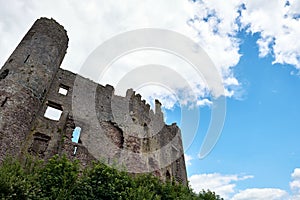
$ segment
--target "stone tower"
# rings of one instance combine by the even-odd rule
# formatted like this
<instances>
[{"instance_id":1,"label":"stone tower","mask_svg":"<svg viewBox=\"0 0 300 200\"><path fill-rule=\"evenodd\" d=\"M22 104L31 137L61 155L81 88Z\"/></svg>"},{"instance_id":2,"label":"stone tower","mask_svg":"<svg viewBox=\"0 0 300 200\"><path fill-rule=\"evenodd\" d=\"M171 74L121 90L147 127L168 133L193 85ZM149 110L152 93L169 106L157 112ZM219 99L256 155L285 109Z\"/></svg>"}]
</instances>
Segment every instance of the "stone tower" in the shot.
<instances>
[{"instance_id":1,"label":"stone tower","mask_svg":"<svg viewBox=\"0 0 300 200\"><path fill-rule=\"evenodd\" d=\"M68 44L68 37L64 28L52 19L41 18L35 22L3 66L0 71L0 157L0 161L7 155L16 156L20 154L21 147L31 128L33 122L41 106L48 91L51 83L61 64L65 55Z\"/></svg>"},{"instance_id":2,"label":"stone tower","mask_svg":"<svg viewBox=\"0 0 300 200\"><path fill-rule=\"evenodd\" d=\"M65 29L52 19L42 18L36 21L4 65L0 71L0 162L8 155L16 156L28 153L46 160L54 155L66 155L71 159L78 159L83 167L95 160L101 160L108 164L116 163L126 167L127 171L132 174L141 173L151 173L165 180L171 179L181 183L187 185L187 177L180 129L175 123L171 125L165 124L160 102L155 101L155 111L150 109L150 105L131 89L128 90L125 97L115 95L113 87L109 85L103 86L79 75L60 68L63 59L68 45L68 38ZM48 110L56 110L59 114L54 118L47 116ZM78 141L74 141L74 131L81 129Z\"/></svg>"}]
</instances>

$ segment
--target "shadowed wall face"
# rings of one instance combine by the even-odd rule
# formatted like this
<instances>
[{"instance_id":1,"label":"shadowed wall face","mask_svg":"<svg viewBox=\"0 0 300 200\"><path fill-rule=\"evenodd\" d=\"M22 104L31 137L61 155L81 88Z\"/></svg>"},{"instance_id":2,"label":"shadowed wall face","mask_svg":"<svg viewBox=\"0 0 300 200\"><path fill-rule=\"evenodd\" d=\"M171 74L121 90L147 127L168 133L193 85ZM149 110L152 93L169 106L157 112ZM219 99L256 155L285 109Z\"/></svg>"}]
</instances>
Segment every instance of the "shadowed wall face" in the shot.
<instances>
[{"instance_id":1,"label":"shadowed wall face","mask_svg":"<svg viewBox=\"0 0 300 200\"><path fill-rule=\"evenodd\" d=\"M65 29L52 19L41 18L35 22L1 69L0 72L0 142L1 146L0 151L0 161L7 155L17 156L21 152L21 147L30 130L33 121L42 104L49 89L51 83L58 70L65 55L68 44L68 38Z\"/></svg>"}]
</instances>

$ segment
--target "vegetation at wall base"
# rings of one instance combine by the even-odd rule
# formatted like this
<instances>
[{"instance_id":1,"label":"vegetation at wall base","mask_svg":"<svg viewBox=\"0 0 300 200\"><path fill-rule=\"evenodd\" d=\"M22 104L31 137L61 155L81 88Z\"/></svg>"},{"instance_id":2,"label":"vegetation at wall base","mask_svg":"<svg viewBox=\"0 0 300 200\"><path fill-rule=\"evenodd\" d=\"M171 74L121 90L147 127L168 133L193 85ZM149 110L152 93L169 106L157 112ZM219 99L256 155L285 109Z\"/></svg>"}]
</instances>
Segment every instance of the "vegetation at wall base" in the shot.
<instances>
[{"instance_id":1,"label":"vegetation at wall base","mask_svg":"<svg viewBox=\"0 0 300 200\"><path fill-rule=\"evenodd\" d=\"M24 200L28 199L57 200L65 200L69 199L80 200L93 200L97 199L108 200L196 200L222 200L222 198L210 191L203 191L198 194L194 193L190 188L173 182L168 182L164 183L157 178L151 175L138 175L133 177L124 172L108 166L100 162L95 163L81 172L78 161L71 161L64 157L55 156L46 163L40 160L35 160L29 157L24 161L20 162L16 159L12 158L8 158L3 161L0 167L0 199L5 199Z\"/></svg>"}]
</instances>

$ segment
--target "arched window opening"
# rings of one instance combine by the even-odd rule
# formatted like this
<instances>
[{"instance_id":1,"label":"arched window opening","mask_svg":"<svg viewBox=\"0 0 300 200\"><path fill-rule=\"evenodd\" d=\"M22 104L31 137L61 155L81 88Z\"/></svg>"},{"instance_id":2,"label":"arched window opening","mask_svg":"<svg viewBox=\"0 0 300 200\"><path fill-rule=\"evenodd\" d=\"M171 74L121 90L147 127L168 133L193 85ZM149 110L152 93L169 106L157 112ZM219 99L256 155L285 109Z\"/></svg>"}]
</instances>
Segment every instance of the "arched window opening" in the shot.
<instances>
[{"instance_id":1,"label":"arched window opening","mask_svg":"<svg viewBox=\"0 0 300 200\"><path fill-rule=\"evenodd\" d=\"M81 128L79 127L75 127L75 128L72 135L72 142L77 143L81 143L80 138ZM75 155L77 150L77 146L75 146L73 154Z\"/></svg>"}]
</instances>

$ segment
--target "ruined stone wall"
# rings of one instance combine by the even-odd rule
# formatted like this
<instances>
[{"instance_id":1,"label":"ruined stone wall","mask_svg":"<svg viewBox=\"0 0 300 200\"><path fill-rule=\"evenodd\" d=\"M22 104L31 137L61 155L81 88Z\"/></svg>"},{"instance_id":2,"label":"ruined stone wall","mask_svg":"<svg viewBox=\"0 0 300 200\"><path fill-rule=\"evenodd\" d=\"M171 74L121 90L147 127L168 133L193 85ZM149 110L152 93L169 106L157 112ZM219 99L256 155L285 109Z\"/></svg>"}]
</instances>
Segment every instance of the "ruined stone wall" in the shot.
<instances>
[{"instance_id":1,"label":"ruined stone wall","mask_svg":"<svg viewBox=\"0 0 300 200\"><path fill-rule=\"evenodd\" d=\"M108 164L112 164L118 166L124 166L129 173L152 173L164 179L173 178L179 182L187 184L186 172L183 154L183 150L180 130L176 124L166 125L163 120L163 114L160 108L161 104L156 100L155 112L142 100L140 95L129 89L124 97L118 96L114 94L114 88L109 85L103 86L68 71L60 69L54 79L42 108L35 121L27 141L31 141L26 148L31 153L46 159L56 154L64 154L68 155L70 159L79 159L83 165L87 165L93 160L102 160ZM63 112L58 120L54 120L44 117L46 110L50 106L55 107ZM72 135L76 126L81 128L79 143L72 142ZM65 95L59 93L60 88L67 89L67 94Z\"/></svg>"},{"instance_id":2,"label":"ruined stone wall","mask_svg":"<svg viewBox=\"0 0 300 200\"><path fill-rule=\"evenodd\" d=\"M23 40L1 70L2 79L0 84L6 84L0 90L1 115L0 124L0 159L6 155L5 150L15 155L21 152L27 152L46 160L56 154L65 154L71 159L78 159L84 167L94 160L101 160L107 163L122 166L130 173L151 173L164 179L173 179L187 185L187 178L180 130L176 124L165 125L160 103L155 101L155 111L151 110L149 105L137 94L131 89L128 90L125 97L115 95L113 87L109 85L103 86L73 73L59 68L61 62L65 53L67 42L67 37L63 28L52 20L39 19L26 36L33 31L42 33L28 42L33 46L23 46ZM61 112L57 119L50 119L45 116L46 111L50 108ZM44 29L42 22L49 27L55 23L52 32L59 31L52 38L44 33ZM73 132L77 126L81 128L79 142L72 142ZM38 55L32 54L27 59L28 48L33 50L38 49ZM19 63L8 65L13 62L16 56L15 54L23 56ZM3 144L10 141L15 146ZM6 69L10 70L9 75L5 76ZM9 123L17 123L12 128ZM18 91L13 96L11 91ZM23 81L20 87L19 81ZM59 93L63 89L65 93Z\"/></svg>"}]
</instances>

